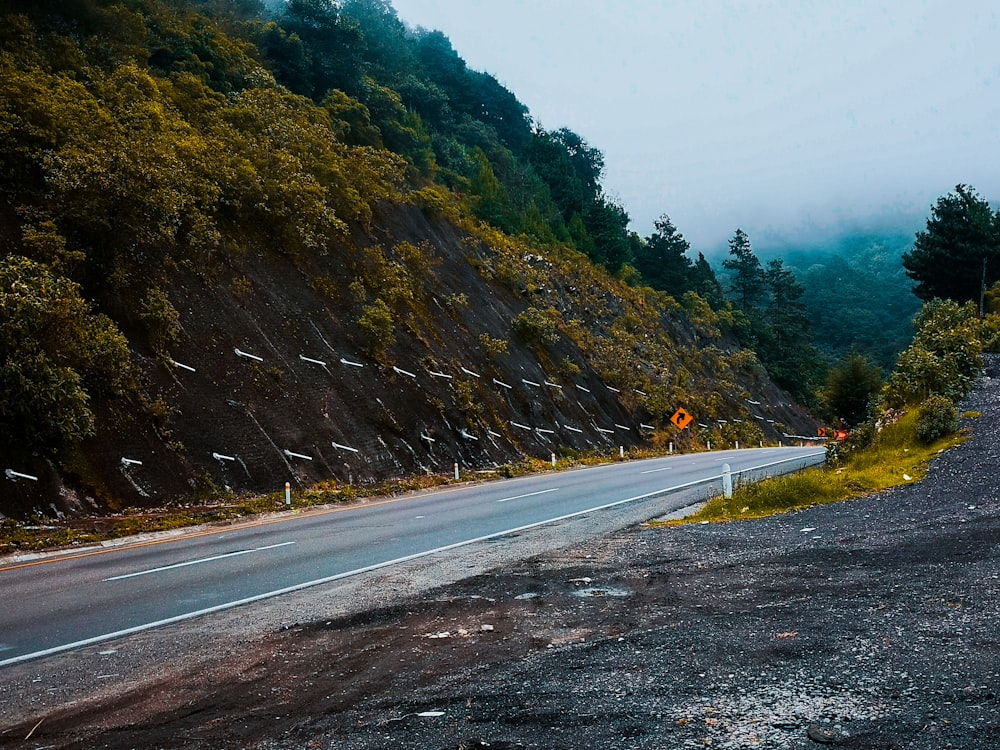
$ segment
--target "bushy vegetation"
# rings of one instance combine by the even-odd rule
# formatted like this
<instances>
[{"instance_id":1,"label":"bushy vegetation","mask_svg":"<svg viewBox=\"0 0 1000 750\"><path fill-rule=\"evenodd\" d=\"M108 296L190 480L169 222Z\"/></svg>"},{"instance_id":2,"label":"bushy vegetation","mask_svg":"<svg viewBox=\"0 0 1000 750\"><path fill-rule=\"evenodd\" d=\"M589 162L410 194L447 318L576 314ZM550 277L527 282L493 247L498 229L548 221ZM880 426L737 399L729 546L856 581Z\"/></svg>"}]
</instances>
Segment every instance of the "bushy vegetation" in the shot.
<instances>
[{"instance_id":1,"label":"bushy vegetation","mask_svg":"<svg viewBox=\"0 0 1000 750\"><path fill-rule=\"evenodd\" d=\"M8 456L12 451L31 450L54 453L92 434L94 430L94 417L90 397L120 395L129 385L129 355L126 340L107 316L93 313L81 296L79 286L66 278L55 274L44 265L24 257L9 255L0 260L0 350L4 351L0 365L0 446Z\"/></svg>"},{"instance_id":2,"label":"bushy vegetation","mask_svg":"<svg viewBox=\"0 0 1000 750\"><path fill-rule=\"evenodd\" d=\"M934 395L923 401L918 410L916 433L917 438L921 443L930 444L957 431L958 427L958 411L954 403L949 399L940 395Z\"/></svg>"},{"instance_id":3,"label":"bushy vegetation","mask_svg":"<svg viewBox=\"0 0 1000 750\"><path fill-rule=\"evenodd\" d=\"M757 518L791 511L811 506L842 501L919 480L926 474L927 463L941 450L956 444L962 440L953 430L927 443L920 436L920 417L913 411L882 431L871 444L850 454L845 460L828 463L826 467L812 468L790 475L767 479L753 484L737 485L731 498L715 497L693 515L671 524L707 521L713 522Z\"/></svg>"},{"instance_id":4,"label":"bushy vegetation","mask_svg":"<svg viewBox=\"0 0 1000 750\"><path fill-rule=\"evenodd\" d=\"M914 320L916 334L910 346L900 355L895 371L890 375L883 395L887 405L893 407L918 404L933 396L942 396L953 402L970 391L981 370L982 343L980 338L981 328L975 305L971 303L961 305L951 300L934 299L925 304Z\"/></svg>"}]
</instances>

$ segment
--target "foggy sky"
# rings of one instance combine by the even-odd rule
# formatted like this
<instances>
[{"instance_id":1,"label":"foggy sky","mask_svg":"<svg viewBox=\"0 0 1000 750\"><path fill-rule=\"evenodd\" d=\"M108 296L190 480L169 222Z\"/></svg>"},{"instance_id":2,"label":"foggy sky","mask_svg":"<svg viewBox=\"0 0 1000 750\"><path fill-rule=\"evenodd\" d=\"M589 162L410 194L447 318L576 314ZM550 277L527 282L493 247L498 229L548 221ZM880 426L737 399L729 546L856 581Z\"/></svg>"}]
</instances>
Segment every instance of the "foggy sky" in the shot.
<instances>
[{"instance_id":1,"label":"foggy sky","mask_svg":"<svg viewBox=\"0 0 1000 750\"><path fill-rule=\"evenodd\" d=\"M442 30L472 69L489 72L514 93L546 130L569 127L605 154L604 188L627 208L634 230L647 237L657 216L667 213L696 250L716 253L741 226L757 247L815 240L843 230L889 228L909 233L922 228L933 202L960 183L970 184L992 203L1000 199L1000 6L989 0L860 2L856 0L467 0L392 0L400 18L409 25Z\"/></svg>"}]
</instances>

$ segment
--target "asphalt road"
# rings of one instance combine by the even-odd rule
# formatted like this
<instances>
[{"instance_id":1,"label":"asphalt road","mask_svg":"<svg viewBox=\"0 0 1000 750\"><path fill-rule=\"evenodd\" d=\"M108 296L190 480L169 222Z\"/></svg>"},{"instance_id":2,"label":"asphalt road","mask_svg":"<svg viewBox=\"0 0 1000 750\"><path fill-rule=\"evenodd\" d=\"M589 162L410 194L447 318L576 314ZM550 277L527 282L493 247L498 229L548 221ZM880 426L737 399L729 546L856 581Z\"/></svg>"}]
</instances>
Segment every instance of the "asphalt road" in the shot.
<instances>
[{"instance_id":1,"label":"asphalt road","mask_svg":"<svg viewBox=\"0 0 1000 750\"><path fill-rule=\"evenodd\" d=\"M695 485L720 481L724 463L738 476L752 479L767 473L782 473L824 460L824 449L812 447L748 449L673 456L468 486L339 508L313 511L169 539L142 542L118 547L93 549L0 566L0 586L6 605L0 612L0 667L287 593L488 538L499 537L547 523L657 497ZM678 493L678 508L685 503Z\"/></svg>"}]
</instances>

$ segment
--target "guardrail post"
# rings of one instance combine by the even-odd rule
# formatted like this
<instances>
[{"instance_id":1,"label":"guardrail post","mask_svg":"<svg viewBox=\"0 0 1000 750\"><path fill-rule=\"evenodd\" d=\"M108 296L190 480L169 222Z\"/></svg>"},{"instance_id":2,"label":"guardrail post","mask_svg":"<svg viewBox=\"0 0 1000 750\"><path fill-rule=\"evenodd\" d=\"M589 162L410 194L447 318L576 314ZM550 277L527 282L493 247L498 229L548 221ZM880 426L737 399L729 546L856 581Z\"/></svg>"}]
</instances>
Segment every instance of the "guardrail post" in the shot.
<instances>
[{"instance_id":1,"label":"guardrail post","mask_svg":"<svg viewBox=\"0 0 1000 750\"><path fill-rule=\"evenodd\" d=\"M733 486L731 468L729 464L725 463L722 468L722 478L723 492L726 499L731 499L733 494Z\"/></svg>"}]
</instances>

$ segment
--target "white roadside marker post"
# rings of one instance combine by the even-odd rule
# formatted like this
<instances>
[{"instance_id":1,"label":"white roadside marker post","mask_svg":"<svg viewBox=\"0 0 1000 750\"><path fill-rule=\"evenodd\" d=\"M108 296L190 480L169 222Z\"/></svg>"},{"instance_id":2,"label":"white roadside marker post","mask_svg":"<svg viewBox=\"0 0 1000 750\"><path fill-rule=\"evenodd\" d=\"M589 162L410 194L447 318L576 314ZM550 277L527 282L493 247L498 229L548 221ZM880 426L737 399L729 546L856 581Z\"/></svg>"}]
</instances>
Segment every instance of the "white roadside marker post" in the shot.
<instances>
[{"instance_id":1,"label":"white roadside marker post","mask_svg":"<svg viewBox=\"0 0 1000 750\"><path fill-rule=\"evenodd\" d=\"M8 468L9 469L5 469L5 474L6 478L15 483L19 478L34 481L38 481L38 477L13 470Z\"/></svg>"},{"instance_id":2,"label":"white roadside marker post","mask_svg":"<svg viewBox=\"0 0 1000 750\"><path fill-rule=\"evenodd\" d=\"M722 468L722 478L723 492L726 499L731 499L733 494L733 488L731 468L729 464L725 463Z\"/></svg>"}]
</instances>

